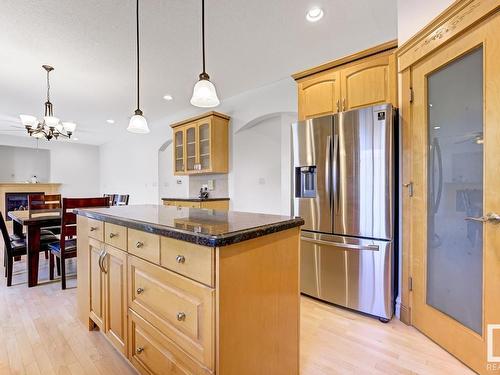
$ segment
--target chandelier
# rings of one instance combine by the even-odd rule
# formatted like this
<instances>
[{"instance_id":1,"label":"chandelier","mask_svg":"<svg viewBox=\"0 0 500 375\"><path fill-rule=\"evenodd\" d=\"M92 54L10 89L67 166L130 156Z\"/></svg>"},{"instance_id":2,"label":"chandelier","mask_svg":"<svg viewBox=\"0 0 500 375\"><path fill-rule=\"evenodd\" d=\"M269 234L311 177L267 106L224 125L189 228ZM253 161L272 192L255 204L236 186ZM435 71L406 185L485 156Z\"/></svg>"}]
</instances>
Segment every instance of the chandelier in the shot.
<instances>
[{"instance_id":1,"label":"chandelier","mask_svg":"<svg viewBox=\"0 0 500 375\"><path fill-rule=\"evenodd\" d=\"M39 120L35 116L27 115L20 115L21 122L26 129L29 135L35 138L41 138L45 137L47 140L56 139L60 136L70 138L76 127L75 122L61 122L59 118L53 116L53 106L50 100L50 86L49 73L55 69L51 66L47 65L42 65L43 69L47 72L47 100L45 103L45 111L43 119Z\"/></svg>"}]
</instances>

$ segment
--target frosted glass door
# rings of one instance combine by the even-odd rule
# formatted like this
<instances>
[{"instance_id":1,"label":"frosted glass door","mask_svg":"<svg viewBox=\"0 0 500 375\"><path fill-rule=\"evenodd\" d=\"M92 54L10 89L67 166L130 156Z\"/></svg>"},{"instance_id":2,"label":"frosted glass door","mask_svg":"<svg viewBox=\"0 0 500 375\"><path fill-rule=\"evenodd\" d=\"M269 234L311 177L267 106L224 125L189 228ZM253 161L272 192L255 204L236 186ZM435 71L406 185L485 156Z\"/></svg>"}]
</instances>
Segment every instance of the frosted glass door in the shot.
<instances>
[{"instance_id":1,"label":"frosted glass door","mask_svg":"<svg viewBox=\"0 0 500 375\"><path fill-rule=\"evenodd\" d=\"M473 219L483 217L483 49L479 48L427 75L428 151L427 193L427 274L426 303L481 335L483 312L483 223Z\"/></svg>"},{"instance_id":2,"label":"frosted glass door","mask_svg":"<svg viewBox=\"0 0 500 375\"><path fill-rule=\"evenodd\" d=\"M180 130L175 132L175 136L174 137L175 141L174 146L175 170L177 172L183 172L184 170L184 134L183 130Z\"/></svg>"},{"instance_id":3,"label":"frosted glass door","mask_svg":"<svg viewBox=\"0 0 500 375\"><path fill-rule=\"evenodd\" d=\"M197 169L196 156L196 127L194 126L186 129L186 167L187 171L193 171Z\"/></svg>"}]
</instances>

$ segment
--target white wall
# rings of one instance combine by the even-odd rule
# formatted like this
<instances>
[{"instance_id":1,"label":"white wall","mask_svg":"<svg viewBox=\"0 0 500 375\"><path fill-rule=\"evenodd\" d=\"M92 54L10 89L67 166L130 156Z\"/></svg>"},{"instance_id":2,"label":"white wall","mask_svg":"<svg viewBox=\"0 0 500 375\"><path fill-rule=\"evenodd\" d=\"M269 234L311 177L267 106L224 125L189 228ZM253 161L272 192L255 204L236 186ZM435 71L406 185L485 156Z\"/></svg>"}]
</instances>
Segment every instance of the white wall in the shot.
<instances>
[{"instance_id":1,"label":"white wall","mask_svg":"<svg viewBox=\"0 0 500 375\"><path fill-rule=\"evenodd\" d=\"M399 45L401 45L410 38L417 32L425 26L455 1L451 0L398 0L397 4L398 30L398 37Z\"/></svg>"},{"instance_id":2,"label":"white wall","mask_svg":"<svg viewBox=\"0 0 500 375\"><path fill-rule=\"evenodd\" d=\"M48 182L50 178L50 150L36 149L26 147L6 146L0 145L0 182L23 182L29 180L31 177L36 176L39 182Z\"/></svg>"},{"instance_id":3,"label":"white wall","mask_svg":"<svg viewBox=\"0 0 500 375\"><path fill-rule=\"evenodd\" d=\"M159 151L166 141L171 140L172 132L169 124L206 111L194 108L156 121L150 121L151 134L145 135L137 135L124 132L114 141L101 146L101 192L121 192L131 194L130 204L149 203L158 203L160 197L187 197L199 189L198 184L204 183L204 178L198 177L192 178L193 187L190 192L190 179L186 177L174 177L172 170L171 145L166 146L165 151ZM223 100L222 104L216 110L231 116L230 133L229 157L230 171L228 175L228 190L232 205L238 205L240 193L235 189L234 168L234 155L239 153L239 148L234 149L233 140L234 135L240 129L255 120L271 114L284 114L297 113L296 84L290 77L266 86ZM288 119L290 124L295 117L288 115ZM262 206L256 206L255 210L266 209ZM275 163L283 163L279 156ZM223 182L216 179L216 187ZM259 153L261 149L256 149L254 153ZM275 123L278 128L283 124ZM253 168L261 168L255 164ZM177 181L183 182L178 185Z\"/></svg>"},{"instance_id":4,"label":"white wall","mask_svg":"<svg viewBox=\"0 0 500 375\"><path fill-rule=\"evenodd\" d=\"M45 141L39 141L39 148L45 150L50 150L50 174L48 182L62 183L61 190L62 195L68 197L91 196L100 196L100 190L99 174L100 164L100 156L99 147L71 142L53 140L49 142ZM27 136L18 136L0 135L0 145L36 148L36 140Z\"/></svg>"}]
</instances>

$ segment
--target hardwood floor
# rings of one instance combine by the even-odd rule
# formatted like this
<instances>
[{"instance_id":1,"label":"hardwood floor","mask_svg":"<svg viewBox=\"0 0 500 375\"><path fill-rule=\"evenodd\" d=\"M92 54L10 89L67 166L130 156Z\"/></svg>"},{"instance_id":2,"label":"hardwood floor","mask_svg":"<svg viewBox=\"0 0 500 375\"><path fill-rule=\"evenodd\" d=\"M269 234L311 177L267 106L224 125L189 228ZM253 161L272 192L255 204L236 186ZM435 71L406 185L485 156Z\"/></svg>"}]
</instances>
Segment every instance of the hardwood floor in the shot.
<instances>
[{"instance_id":1,"label":"hardwood floor","mask_svg":"<svg viewBox=\"0 0 500 375\"><path fill-rule=\"evenodd\" d=\"M76 278L68 278L68 290L62 291L59 282L42 282L40 286L28 289L25 260L23 256L23 261L15 262L13 286L7 289L4 277L0 281L0 341L2 345L0 352L0 375L28 374L93 375L136 374L122 358L98 332L90 332L76 320ZM302 300L301 353L301 375L363 374L474 374L450 355L417 331L396 320L384 325L377 320L324 304L304 296ZM40 263L40 280L48 280L47 261L41 256ZM73 258L68 264L69 273L75 273L77 263Z\"/></svg>"}]
</instances>

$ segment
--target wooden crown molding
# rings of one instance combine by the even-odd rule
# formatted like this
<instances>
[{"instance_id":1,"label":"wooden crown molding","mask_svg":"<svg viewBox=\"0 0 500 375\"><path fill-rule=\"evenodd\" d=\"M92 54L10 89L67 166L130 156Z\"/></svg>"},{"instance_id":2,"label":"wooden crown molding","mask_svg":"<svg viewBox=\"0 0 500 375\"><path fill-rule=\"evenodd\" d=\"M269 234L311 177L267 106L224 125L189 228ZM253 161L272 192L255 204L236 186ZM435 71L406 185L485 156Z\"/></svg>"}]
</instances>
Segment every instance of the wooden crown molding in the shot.
<instances>
[{"instance_id":1,"label":"wooden crown molding","mask_svg":"<svg viewBox=\"0 0 500 375\"><path fill-rule=\"evenodd\" d=\"M316 73L331 69L338 66L368 57L372 55L380 53L389 50L397 48L399 42L395 39L353 54L320 65L294 74L291 76L296 80L298 80Z\"/></svg>"},{"instance_id":2,"label":"wooden crown molding","mask_svg":"<svg viewBox=\"0 0 500 375\"><path fill-rule=\"evenodd\" d=\"M214 111L210 111L197 116L186 119L179 122L174 123L170 125L172 128L189 123L211 116L214 116L219 117L223 119L230 120L230 116L224 114L219 112Z\"/></svg>"},{"instance_id":3,"label":"wooden crown molding","mask_svg":"<svg viewBox=\"0 0 500 375\"><path fill-rule=\"evenodd\" d=\"M399 72L403 71L451 39L456 37L468 29L496 12L500 9L500 2L497 0L457 0L449 7L401 46L398 50Z\"/></svg>"}]
</instances>

